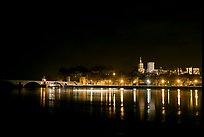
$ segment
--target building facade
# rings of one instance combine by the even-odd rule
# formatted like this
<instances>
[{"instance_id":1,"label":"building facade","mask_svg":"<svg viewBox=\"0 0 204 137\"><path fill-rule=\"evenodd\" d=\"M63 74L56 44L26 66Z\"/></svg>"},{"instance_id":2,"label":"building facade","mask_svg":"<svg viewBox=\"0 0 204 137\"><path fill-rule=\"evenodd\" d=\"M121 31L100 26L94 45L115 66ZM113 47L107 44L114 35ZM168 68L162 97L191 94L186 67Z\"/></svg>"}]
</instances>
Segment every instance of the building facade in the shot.
<instances>
[{"instance_id":1,"label":"building facade","mask_svg":"<svg viewBox=\"0 0 204 137\"><path fill-rule=\"evenodd\" d=\"M155 63L156 62L147 62L147 68L146 72L148 73L152 73L155 69L155 65L154 67Z\"/></svg>"},{"instance_id":2,"label":"building facade","mask_svg":"<svg viewBox=\"0 0 204 137\"><path fill-rule=\"evenodd\" d=\"M144 65L143 65L141 57L140 58L140 62L138 66L138 72L143 73L145 72Z\"/></svg>"}]
</instances>

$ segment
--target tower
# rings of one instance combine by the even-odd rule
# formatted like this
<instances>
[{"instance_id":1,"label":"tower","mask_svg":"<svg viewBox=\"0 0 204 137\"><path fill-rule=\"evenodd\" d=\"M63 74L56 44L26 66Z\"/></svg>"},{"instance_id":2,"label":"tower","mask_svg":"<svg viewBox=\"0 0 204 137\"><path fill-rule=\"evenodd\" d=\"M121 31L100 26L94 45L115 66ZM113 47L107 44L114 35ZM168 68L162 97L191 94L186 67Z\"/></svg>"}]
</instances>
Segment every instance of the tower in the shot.
<instances>
[{"instance_id":1,"label":"tower","mask_svg":"<svg viewBox=\"0 0 204 137\"><path fill-rule=\"evenodd\" d=\"M154 67L154 62L148 62L147 65L147 72L149 73L153 72L155 68Z\"/></svg>"},{"instance_id":2,"label":"tower","mask_svg":"<svg viewBox=\"0 0 204 137\"><path fill-rule=\"evenodd\" d=\"M143 73L145 72L144 66L142 62L141 57L140 58L140 62L138 66L138 72Z\"/></svg>"}]
</instances>

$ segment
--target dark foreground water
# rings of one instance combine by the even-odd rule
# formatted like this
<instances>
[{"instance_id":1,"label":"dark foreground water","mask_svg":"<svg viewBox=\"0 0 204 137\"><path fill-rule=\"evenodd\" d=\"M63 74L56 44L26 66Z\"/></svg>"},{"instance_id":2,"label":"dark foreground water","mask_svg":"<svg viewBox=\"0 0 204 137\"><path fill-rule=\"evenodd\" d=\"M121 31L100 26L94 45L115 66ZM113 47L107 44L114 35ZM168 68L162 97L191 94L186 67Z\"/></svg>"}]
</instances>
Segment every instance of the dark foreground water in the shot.
<instances>
[{"instance_id":1,"label":"dark foreground water","mask_svg":"<svg viewBox=\"0 0 204 137\"><path fill-rule=\"evenodd\" d=\"M43 135L72 136L79 135L88 136L92 135L96 136L107 135L118 135L143 136L147 135L156 136L164 136L168 135L177 136L188 135L188 133L192 133L195 135L200 134L202 129L202 89L135 89L105 88L42 88L23 88L21 89L1 90L0 98L1 120L1 133L7 136L11 134L30 136L35 135L39 136Z\"/></svg>"}]
</instances>

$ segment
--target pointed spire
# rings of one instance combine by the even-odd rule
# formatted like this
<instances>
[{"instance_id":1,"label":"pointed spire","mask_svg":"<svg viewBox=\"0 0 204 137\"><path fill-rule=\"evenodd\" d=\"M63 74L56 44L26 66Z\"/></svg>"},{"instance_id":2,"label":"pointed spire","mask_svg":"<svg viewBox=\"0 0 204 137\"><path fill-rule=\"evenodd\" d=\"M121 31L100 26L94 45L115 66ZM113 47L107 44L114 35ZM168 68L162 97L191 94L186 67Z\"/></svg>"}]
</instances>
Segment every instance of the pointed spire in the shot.
<instances>
[{"instance_id":1,"label":"pointed spire","mask_svg":"<svg viewBox=\"0 0 204 137\"><path fill-rule=\"evenodd\" d=\"M140 58L140 63L142 63L141 56Z\"/></svg>"}]
</instances>

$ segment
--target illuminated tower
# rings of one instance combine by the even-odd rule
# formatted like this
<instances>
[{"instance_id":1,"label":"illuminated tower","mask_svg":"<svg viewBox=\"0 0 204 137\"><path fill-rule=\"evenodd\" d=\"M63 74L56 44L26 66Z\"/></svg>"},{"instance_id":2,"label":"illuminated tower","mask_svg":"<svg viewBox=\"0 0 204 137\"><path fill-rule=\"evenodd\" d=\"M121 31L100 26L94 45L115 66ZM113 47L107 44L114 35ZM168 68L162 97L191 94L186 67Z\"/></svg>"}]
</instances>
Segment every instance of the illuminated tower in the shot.
<instances>
[{"instance_id":1,"label":"illuminated tower","mask_svg":"<svg viewBox=\"0 0 204 137\"><path fill-rule=\"evenodd\" d=\"M141 57L140 58L140 62L138 66L138 72L143 73L145 72L144 66L142 62Z\"/></svg>"},{"instance_id":2,"label":"illuminated tower","mask_svg":"<svg viewBox=\"0 0 204 137\"><path fill-rule=\"evenodd\" d=\"M148 62L147 65L147 72L150 73L154 71L154 62Z\"/></svg>"}]
</instances>

